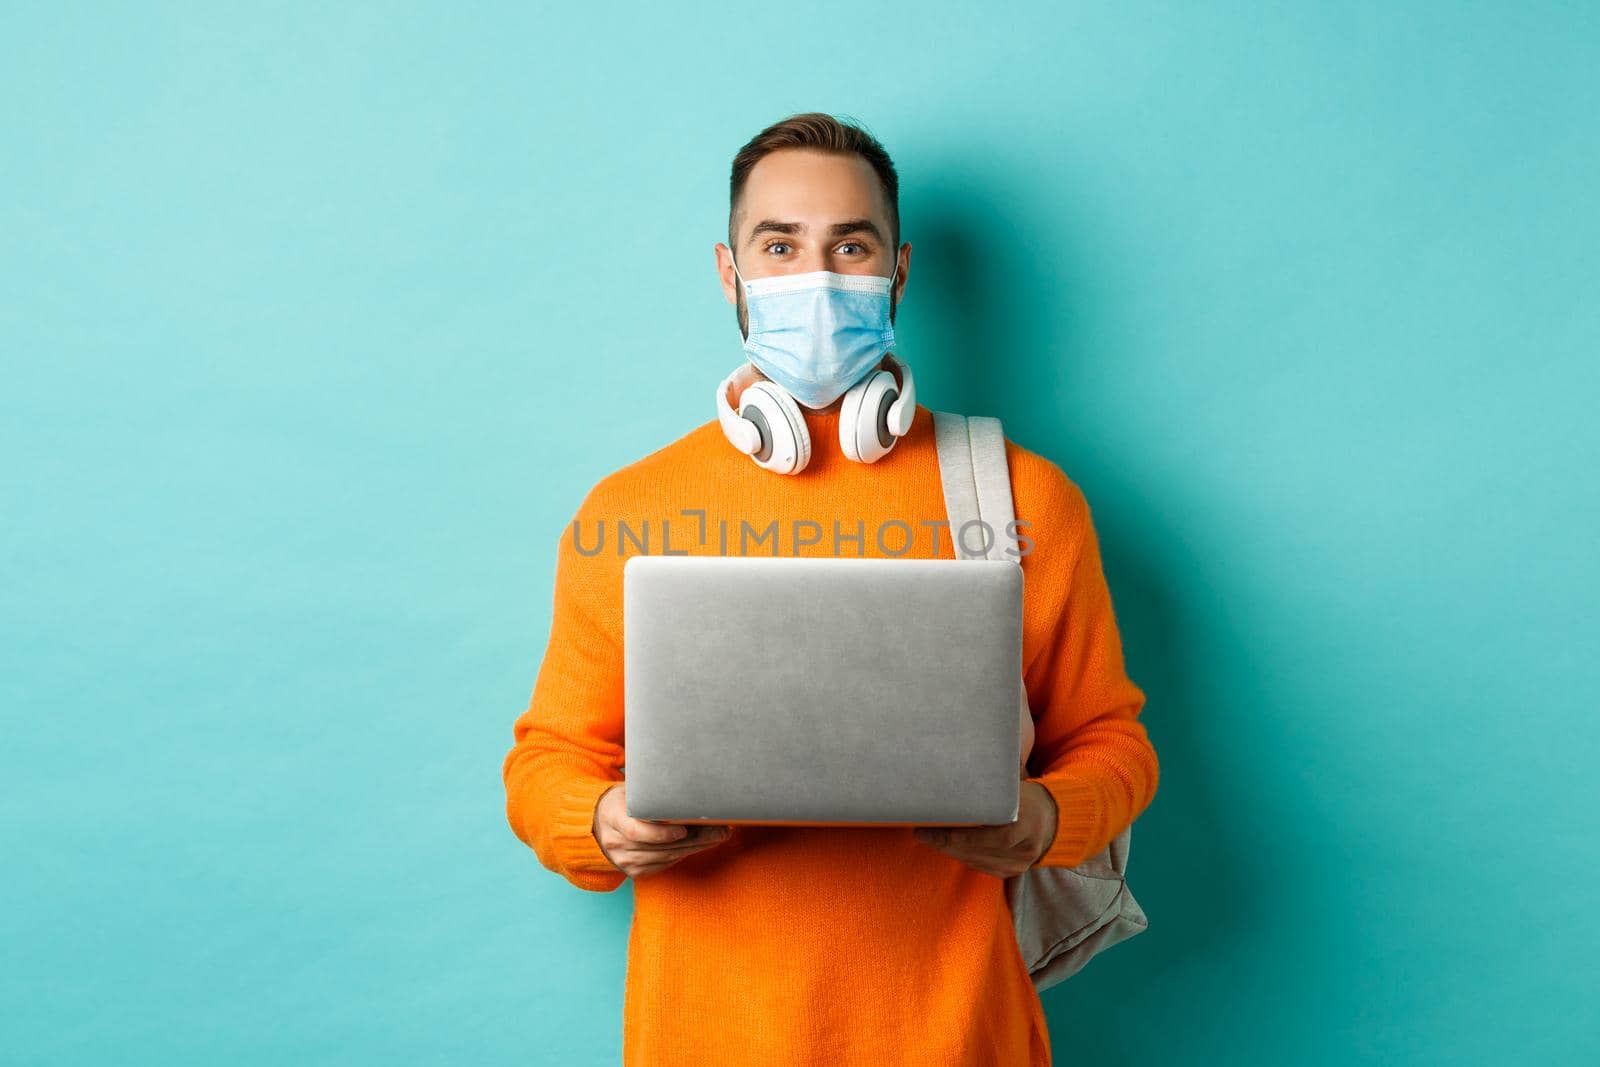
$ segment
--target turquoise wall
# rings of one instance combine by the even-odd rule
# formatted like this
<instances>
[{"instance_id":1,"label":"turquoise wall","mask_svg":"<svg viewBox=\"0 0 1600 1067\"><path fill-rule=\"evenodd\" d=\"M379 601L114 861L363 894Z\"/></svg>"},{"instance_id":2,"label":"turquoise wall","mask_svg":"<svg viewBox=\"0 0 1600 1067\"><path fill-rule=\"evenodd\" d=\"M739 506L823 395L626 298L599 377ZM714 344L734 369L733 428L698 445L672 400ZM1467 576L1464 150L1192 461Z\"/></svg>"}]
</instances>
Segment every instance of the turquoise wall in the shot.
<instances>
[{"instance_id":1,"label":"turquoise wall","mask_svg":"<svg viewBox=\"0 0 1600 1067\"><path fill-rule=\"evenodd\" d=\"M766 122L810 108L862 119L897 158L913 266L898 331L928 405L1001 415L1013 439L1056 460L1088 493L1163 781L1134 838L1132 882L1153 927L1044 997L1060 1061L1111 1064L1574 1063L1594 1055L1599 957L1596 706L1600 207L1600 17L1592 4L803 4L634 7L10 5L0 15L0 458L0 782L0 1059L20 1063L615 1063L631 890L587 895L545 871L504 825L500 763L545 647L556 538L591 483L712 416L710 385L741 359L733 317L712 275L732 152Z\"/></svg>"}]
</instances>

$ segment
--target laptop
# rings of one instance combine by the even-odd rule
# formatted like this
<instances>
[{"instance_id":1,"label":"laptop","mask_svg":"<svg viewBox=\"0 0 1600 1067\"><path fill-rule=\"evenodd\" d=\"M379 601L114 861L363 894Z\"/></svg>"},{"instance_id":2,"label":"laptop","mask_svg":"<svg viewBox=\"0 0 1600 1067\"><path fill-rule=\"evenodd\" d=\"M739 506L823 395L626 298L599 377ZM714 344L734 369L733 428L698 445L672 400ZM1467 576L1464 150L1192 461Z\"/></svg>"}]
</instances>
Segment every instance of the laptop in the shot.
<instances>
[{"instance_id":1,"label":"laptop","mask_svg":"<svg viewBox=\"0 0 1600 1067\"><path fill-rule=\"evenodd\" d=\"M666 822L792 825L989 825L1013 822L1018 816L1023 574L1015 561L845 557L634 555L623 566L623 631L626 801L629 816Z\"/></svg>"}]
</instances>

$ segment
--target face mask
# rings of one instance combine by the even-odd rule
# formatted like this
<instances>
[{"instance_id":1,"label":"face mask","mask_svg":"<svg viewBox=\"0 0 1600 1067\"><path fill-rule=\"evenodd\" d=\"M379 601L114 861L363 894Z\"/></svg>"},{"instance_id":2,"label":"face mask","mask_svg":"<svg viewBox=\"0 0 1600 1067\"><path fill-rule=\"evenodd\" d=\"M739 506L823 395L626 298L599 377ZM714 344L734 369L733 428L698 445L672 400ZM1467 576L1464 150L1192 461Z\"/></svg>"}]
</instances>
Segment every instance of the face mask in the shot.
<instances>
[{"instance_id":1,"label":"face mask","mask_svg":"<svg viewBox=\"0 0 1600 1067\"><path fill-rule=\"evenodd\" d=\"M811 408L825 408L874 368L895 342L890 316L890 297L898 263L889 278L822 271L772 276L745 281L733 264L746 298L747 332L743 347L753 364L800 403Z\"/></svg>"}]
</instances>

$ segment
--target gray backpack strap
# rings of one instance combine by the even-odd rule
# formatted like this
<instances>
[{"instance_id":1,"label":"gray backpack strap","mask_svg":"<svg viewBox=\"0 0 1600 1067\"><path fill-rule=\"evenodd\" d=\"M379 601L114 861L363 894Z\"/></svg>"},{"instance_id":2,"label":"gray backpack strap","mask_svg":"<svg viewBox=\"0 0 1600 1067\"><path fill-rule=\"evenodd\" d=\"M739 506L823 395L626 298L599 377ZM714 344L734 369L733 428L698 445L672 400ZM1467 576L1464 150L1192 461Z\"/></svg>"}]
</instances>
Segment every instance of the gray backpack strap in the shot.
<instances>
[{"instance_id":1,"label":"gray backpack strap","mask_svg":"<svg viewBox=\"0 0 1600 1067\"><path fill-rule=\"evenodd\" d=\"M1002 425L998 418L933 412L936 448L952 541L957 559L982 558L1019 561L1018 542L1012 527L1014 513Z\"/></svg>"},{"instance_id":2,"label":"gray backpack strap","mask_svg":"<svg viewBox=\"0 0 1600 1067\"><path fill-rule=\"evenodd\" d=\"M933 414L936 447L950 536L955 549L954 554L957 559L978 558L966 550L958 532L980 519L979 499L973 465L973 457L966 416L936 410Z\"/></svg>"},{"instance_id":3,"label":"gray backpack strap","mask_svg":"<svg viewBox=\"0 0 1600 1067\"><path fill-rule=\"evenodd\" d=\"M988 542L987 559L1021 561L1013 526L1014 520L1013 501L1002 425L997 417L973 416L966 419L971 446L972 462L980 516L989 529L975 531L977 545Z\"/></svg>"},{"instance_id":4,"label":"gray backpack strap","mask_svg":"<svg viewBox=\"0 0 1600 1067\"><path fill-rule=\"evenodd\" d=\"M1008 533L1014 512L1002 425L995 417L969 416L935 411L934 415L935 439L950 530L957 560L991 559L1008 560L1020 564L1020 553L1006 553L1006 547L1017 548L1017 539ZM1024 685L1020 691L1019 716L1020 769L1026 771L1026 761L1035 740L1035 728ZM975 553L986 541L990 543L987 556Z\"/></svg>"}]
</instances>

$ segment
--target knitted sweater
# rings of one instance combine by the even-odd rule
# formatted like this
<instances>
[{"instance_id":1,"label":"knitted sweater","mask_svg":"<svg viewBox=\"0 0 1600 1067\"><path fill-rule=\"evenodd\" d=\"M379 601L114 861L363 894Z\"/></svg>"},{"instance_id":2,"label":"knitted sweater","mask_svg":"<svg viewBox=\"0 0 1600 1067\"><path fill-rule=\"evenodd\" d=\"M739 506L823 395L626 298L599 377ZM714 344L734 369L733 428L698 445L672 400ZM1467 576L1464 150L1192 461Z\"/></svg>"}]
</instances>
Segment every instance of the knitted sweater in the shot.
<instances>
[{"instance_id":1,"label":"knitted sweater","mask_svg":"<svg viewBox=\"0 0 1600 1067\"><path fill-rule=\"evenodd\" d=\"M915 839L910 828L735 826L729 839L635 881L623 1011L624 1063L638 1067L775 1064L838 1067L1038 1067L1051 1061L1045 1017L1015 939L1002 881ZM612 891L626 878L602 853L591 831L597 798L625 775L620 571L634 553L853 555L955 558L946 519L930 410L918 405L911 431L880 462L857 464L840 454L837 412L803 411L814 447L809 467L792 477L766 471L727 443L715 418L597 482L559 537L551 631L527 710L517 719L503 769L509 825L545 866L585 890ZM1016 516L1024 538L1024 684L1036 725L1028 779L1046 786L1059 808L1056 834L1040 865L1074 866L1099 851L1150 804L1158 784L1158 760L1139 717L1145 696L1127 675L1087 499L1053 461L1006 441Z\"/></svg>"}]
</instances>

